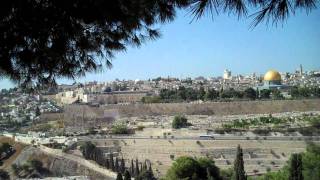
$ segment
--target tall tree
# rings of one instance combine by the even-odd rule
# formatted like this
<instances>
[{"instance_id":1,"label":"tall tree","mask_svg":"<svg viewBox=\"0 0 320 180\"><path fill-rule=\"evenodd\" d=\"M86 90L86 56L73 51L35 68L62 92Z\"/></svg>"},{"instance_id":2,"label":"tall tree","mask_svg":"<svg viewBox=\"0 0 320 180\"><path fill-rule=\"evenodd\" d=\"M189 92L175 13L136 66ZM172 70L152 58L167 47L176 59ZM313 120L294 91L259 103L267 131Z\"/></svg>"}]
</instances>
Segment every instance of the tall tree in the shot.
<instances>
[{"instance_id":1,"label":"tall tree","mask_svg":"<svg viewBox=\"0 0 320 180\"><path fill-rule=\"evenodd\" d=\"M120 172L123 173L125 172L125 162L123 158L121 159L120 168Z\"/></svg>"},{"instance_id":2,"label":"tall tree","mask_svg":"<svg viewBox=\"0 0 320 180\"><path fill-rule=\"evenodd\" d=\"M133 177L135 173L134 167L134 163L132 158L131 160L131 168L130 166L131 171L130 169L131 172L130 172Z\"/></svg>"},{"instance_id":3,"label":"tall tree","mask_svg":"<svg viewBox=\"0 0 320 180\"><path fill-rule=\"evenodd\" d=\"M255 90L252 88L247 88L246 90L245 88L244 95L245 97L251 99L255 99L257 95Z\"/></svg>"},{"instance_id":4,"label":"tall tree","mask_svg":"<svg viewBox=\"0 0 320 180\"><path fill-rule=\"evenodd\" d=\"M108 158L106 158L105 161L105 167L108 169L112 168L110 166L110 162Z\"/></svg>"},{"instance_id":5,"label":"tall tree","mask_svg":"<svg viewBox=\"0 0 320 180\"><path fill-rule=\"evenodd\" d=\"M36 116L40 116L41 114L39 107L37 105L36 110L35 112Z\"/></svg>"},{"instance_id":6,"label":"tall tree","mask_svg":"<svg viewBox=\"0 0 320 180\"><path fill-rule=\"evenodd\" d=\"M147 163L145 159L142 169L141 167L141 170L147 170Z\"/></svg>"},{"instance_id":7,"label":"tall tree","mask_svg":"<svg viewBox=\"0 0 320 180\"><path fill-rule=\"evenodd\" d=\"M139 163L138 159L136 159L135 164L135 176L137 177L138 176L140 172L139 167Z\"/></svg>"},{"instance_id":8,"label":"tall tree","mask_svg":"<svg viewBox=\"0 0 320 180\"><path fill-rule=\"evenodd\" d=\"M124 180L131 180L131 176L128 170L126 170L124 174Z\"/></svg>"},{"instance_id":9,"label":"tall tree","mask_svg":"<svg viewBox=\"0 0 320 180\"><path fill-rule=\"evenodd\" d=\"M302 171L303 170L302 165L302 155L300 154L295 154L297 153L293 154L292 154L290 162L289 176L289 180L303 180L303 176Z\"/></svg>"},{"instance_id":10,"label":"tall tree","mask_svg":"<svg viewBox=\"0 0 320 180\"><path fill-rule=\"evenodd\" d=\"M123 180L122 174L119 172L117 175L117 176L116 180Z\"/></svg>"},{"instance_id":11,"label":"tall tree","mask_svg":"<svg viewBox=\"0 0 320 180\"><path fill-rule=\"evenodd\" d=\"M30 86L34 84L55 84L55 78L75 78L83 76L87 73L101 70L104 66L111 67L111 60L116 52L126 50L128 45L139 46L145 41L149 39L153 40L159 37L159 32L154 28L154 24L172 21L175 17L177 9L189 9L196 19L211 11L213 15L224 12L246 17L250 8L258 11L251 13L255 17L252 25L255 26L264 20L274 23L285 20L290 14L294 14L296 10L304 10L309 11L316 7L316 0L196 0L169 0L165 1L155 0L136 0L124 1L120 0L106 1L88 0L84 1L72 0L64 1L38 0L6 0L0 3L0 77L6 77L24 86Z\"/></svg>"},{"instance_id":12,"label":"tall tree","mask_svg":"<svg viewBox=\"0 0 320 180\"><path fill-rule=\"evenodd\" d=\"M237 148L236 158L234 164L234 179L237 180L245 180L247 179L246 174L244 170L243 152L243 151L239 144Z\"/></svg>"},{"instance_id":13,"label":"tall tree","mask_svg":"<svg viewBox=\"0 0 320 180\"><path fill-rule=\"evenodd\" d=\"M170 168L167 172L166 175L166 179L192 179L203 180L207 180L208 177L207 170L209 170L210 174L214 179L218 180L222 179L221 178L219 174L219 169L215 166L214 161L211 160L207 158L203 158L195 159L191 157L183 156L178 158L177 158ZM151 170L147 172L152 172L152 170Z\"/></svg>"},{"instance_id":14,"label":"tall tree","mask_svg":"<svg viewBox=\"0 0 320 180\"><path fill-rule=\"evenodd\" d=\"M115 170L116 172L120 172L120 169L118 157L116 157L115 164Z\"/></svg>"},{"instance_id":15,"label":"tall tree","mask_svg":"<svg viewBox=\"0 0 320 180\"><path fill-rule=\"evenodd\" d=\"M205 91L203 86L201 86L198 93L198 97L197 98L201 100L204 100L206 92Z\"/></svg>"},{"instance_id":16,"label":"tall tree","mask_svg":"<svg viewBox=\"0 0 320 180\"><path fill-rule=\"evenodd\" d=\"M115 171L115 164L114 163L113 152L110 152L110 169L114 171Z\"/></svg>"},{"instance_id":17,"label":"tall tree","mask_svg":"<svg viewBox=\"0 0 320 180\"><path fill-rule=\"evenodd\" d=\"M260 91L260 98L265 99L269 99L270 98L271 90L267 89L264 89Z\"/></svg>"},{"instance_id":18,"label":"tall tree","mask_svg":"<svg viewBox=\"0 0 320 180\"><path fill-rule=\"evenodd\" d=\"M151 163L150 161L148 170L149 172L152 176L153 178L154 176Z\"/></svg>"}]
</instances>

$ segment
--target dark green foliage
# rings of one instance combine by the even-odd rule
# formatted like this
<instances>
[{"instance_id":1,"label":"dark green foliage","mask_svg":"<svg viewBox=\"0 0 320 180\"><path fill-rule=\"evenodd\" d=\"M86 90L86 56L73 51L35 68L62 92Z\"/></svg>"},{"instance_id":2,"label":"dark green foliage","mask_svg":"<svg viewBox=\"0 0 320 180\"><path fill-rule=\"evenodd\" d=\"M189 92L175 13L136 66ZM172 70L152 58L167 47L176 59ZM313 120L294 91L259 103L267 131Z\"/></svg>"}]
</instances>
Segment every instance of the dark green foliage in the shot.
<instances>
[{"instance_id":1,"label":"dark green foliage","mask_svg":"<svg viewBox=\"0 0 320 180\"><path fill-rule=\"evenodd\" d=\"M292 154L290 160L287 165L280 170L276 172L270 172L259 178L259 180L263 180L267 179L274 180L280 180L297 179L314 180L318 180L320 176L320 145L318 144L308 142L307 147L307 151L303 153L299 154ZM302 175L301 173L302 170Z\"/></svg>"},{"instance_id":2,"label":"dark green foliage","mask_svg":"<svg viewBox=\"0 0 320 180\"><path fill-rule=\"evenodd\" d=\"M30 163L31 168L35 169L39 169L38 170L42 168L43 167L43 163L41 161L35 160L31 160Z\"/></svg>"},{"instance_id":3,"label":"dark green foliage","mask_svg":"<svg viewBox=\"0 0 320 180\"><path fill-rule=\"evenodd\" d=\"M179 157L173 164L172 166L167 172L166 178L169 179L173 179L171 180L178 179L187 178L187 177L191 178L193 174L198 172L200 168L200 167L197 161L194 159L190 157Z\"/></svg>"},{"instance_id":4,"label":"dark green foliage","mask_svg":"<svg viewBox=\"0 0 320 180\"><path fill-rule=\"evenodd\" d=\"M113 125L111 130L112 134L129 134L129 130L126 124L122 123L120 124L115 124Z\"/></svg>"},{"instance_id":5,"label":"dark green foliage","mask_svg":"<svg viewBox=\"0 0 320 180\"><path fill-rule=\"evenodd\" d=\"M196 160L198 161L200 168L199 167L198 177L201 179L206 179L208 176L214 179L218 178L216 177L220 178L220 174L219 169L217 166L216 167L214 161L211 160L207 158L200 158Z\"/></svg>"},{"instance_id":6,"label":"dark green foliage","mask_svg":"<svg viewBox=\"0 0 320 180\"><path fill-rule=\"evenodd\" d=\"M184 116L178 115L174 117L172 124L172 128L177 129L187 127L190 125L187 121L187 118Z\"/></svg>"},{"instance_id":7,"label":"dark green foliage","mask_svg":"<svg viewBox=\"0 0 320 180\"><path fill-rule=\"evenodd\" d=\"M175 0L161 1L157 0L105 1L95 1L91 0L83 1L70 0L66 1L54 1L46 0L40 1L19 0L15 1L3 1L0 7L0 77L6 77L24 86L31 86L35 83L55 85L55 78L75 78L84 76L89 72L99 71L106 66L111 68L111 60L116 52L123 51L130 45L139 46L148 39L154 40L160 36L154 25L158 23L163 23L174 20L177 9L188 9L197 19L207 12L216 13L224 12L241 16L246 16L249 8L257 10L254 18L253 27L265 19L274 23L285 20L290 14L294 14L295 10L302 9L309 11L316 7L316 0L294 0L290 1L252 0L245 1L241 0L224 0L220 1L210 0Z\"/></svg>"},{"instance_id":8,"label":"dark green foliage","mask_svg":"<svg viewBox=\"0 0 320 180\"><path fill-rule=\"evenodd\" d=\"M143 172L142 170L136 178L136 180L155 180L156 179L151 172L147 170L143 170Z\"/></svg>"},{"instance_id":9,"label":"dark green foliage","mask_svg":"<svg viewBox=\"0 0 320 180\"><path fill-rule=\"evenodd\" d=\"M3 160L7 159L15 153L15 149L8 143L4 143L1 145L0 143L0 165L1 167L3 163L2 159Z\"/></svg>"},{"instance_id":10,"label":"dark green foliage","mask_svg":"<svg viewBox=\"0 0 320 180\"><path fill-rule=\"evenodd\" d=\"M154 176L153 173L152 166L150 162L148 170L151 175Z\"/></svg>"},{"instance_id":11,"label":"dark green foliage","mask_svg":"<svg viewBox=\"0 0 320 180\"><path fill-rule=\"evenodd\" d=\"M191 88L186 88L182 86L177 90L161 89L160 92L160 97L162 100L179 101L192 101L197 100L200 95L198 90L195 90Z\"/></svg>"},{"instance_id":12,"label":"dark green foliage","mask_svg":"<svg viewBox=\"0 0 320 180\"><path fill-rule=\"evenodd\" d=\"M296 87L296 86L291 88L289 93L292 97L293 98L299 99L299 98L316 97L320 97L320 87L315 86L311 87Z\"/></svg>"},{"instance_id":13,"label":"dark green foliage","mask_svg":"<svg viewBox=\"0 0 320 180\"><path fill-rule=\"evenodd\" d=\"M124 180L131 180L131 176L128 170L126 170L124 174Z\"/></svg>"},{"instance_id":14,"label":"dark green foliage","mask_svg":"<svg viewBox=\"0 0 320 180\"><path fill-rule=\"evenodd\" d=\"M143 170L147 170L147 165L146 160L143 164L143 167L141 168L142 172Z\"/></svg>"},{"instance_id":15,"label":"dark green foliage","mask_svg":"<svg viewBox=\"0 0 320 180\"><path fill-rule=\"evenodd\" d=\"M134 174L136 178L138 176L140 172L139 167L139 163L138 159L136 159L135 164L135 171Z\"/></svg>"},{"instance_id":16,"label":"dark green foliage","mask_svg":"<svg viewBox=\"0 0 320 180\"><path fill-rule=\"evenodd\" d=\"M210 90L206 91L204 98L206 100L214 100L218 98L219 97L219 93L214 89L208 89Z\"/></svg>"},{"instance_id":17,"label":"dark green foliage","mask_svg":"<svg viewBox=\"0 0 320 180\"><path fill-rule=\"evenodd\" d=\"M206 92L205 91L203 87L201 86L198 92L198 94L197 99L204 100Z\"/></svg>"},{"instance_id":18,"label":"dark green foliage","mask_svg":"<svg viewBox=\"0 0 320 180\"><path fill-rule=\"evenodd\" d=\"M220 100L245 99L254 100L258 98L264 99L268 99L272 98L278 100L285 99L281 93L278 89L268 90L270 89L264 89L259 92L252 88L248 88L243 91L232 89L234 88L227 89L223 89L219 92L213 89L209 89L205 91L202 86L199 90L188 88L182 86L177 89L173 90L167 89L162 89L159 96L149 97L142 100L147 103L171 102L191 101L200 100L213 101ZM293 87L290 92L293 98L320 97L320 87L307 87L301 88ZM153 101L153 99L154 98L157 100Z\"/></svg>"},{"instance_id":19,"label":"dark green foliage","mask_svg":"<svg viewBox=\"0 0 320 180\"><path fill-rule=\"evenodd\" d=\"M0 145L0 155L2 155L3 152L4 154L5 152L6 156L10 156L14 151L13 147L8 143L2 143L4 144ZM0 157L1 159L1 156Z\"/></svg>"},{"instance_id":20,"label":"dark green foliage","mask_svg":"<svg viewBox=\"0 0 320 180\"><path fill-rule=\"evenodd\" d=\"M141 102L144 103L161 103L162 101L160 96L144 96L146 97L142 97Z\"/></svg>"},{"instance_id":21,"label":"dark green foliage","mask_svg":"<svg viewBox=\"0 0 320 180\"><path fill-rule=\"evenodd\" d=\"M116 180L123 180L122 174L120 173L118 173L117 176Z\"/></svg>"},{"instance_id":22,"label":"dark green foliage","mask_svg":"<svg viewBox=\"0 0 320 180\"><path fill-rule=\"evenodd\" d=\"M97 162L98 164L103 165L103 161L104 155L103 157L103 152L93 144L90 142L85 142L84 144L80 146L80 150L82 151L82 155L83 155L85 159L93 160Z\"/></svg>"},{"instance_id":23,"label":"dark green foliage","mask_svg":"<svg viewBox=\"0 0 320 180\"><path fill-rule=\"evenodd\" d=\"M37 105L36 110L35 112L36 116L40 116L41 114L39 107Z\"/></svg>"},{"instance_id":24,"label":"dark green foliage","mask_svg":"<svg viewBox=\"0 0 320 180\"><path fill-rule=\"evenodd\" d=\"M244 97L249 99L253 99L251 100L256 99L257 95L256 91L252 88L249 88L245 89L244 93Z\"/></svg>"},{"instance_id":25,"label":"dark green foliage","mask_svg":"<svg viewBox=\"0 0 320 180\"><path fill-rule=\"evenodd\" d=\"M115 165L115 170L116 172L120 172L120 170L119 161L117 157L116 156Z\"/></svg>"},{"instance_id":26,"label":"dark green foliage","mask_svg":"<svg viewBox=\"0 0 320 180\"><path fill-rule=\"evenodd\" d=\"M106 87L104 91L105 92L109 93L112 92L112 88L110 87Z\"/></svg>"},{"instance_id":27,"label":"dark green foliage","mask_svg":"<svg viewBox=\"0 0 320 180\"><path fill-rule=\"evenodd\" d=\"M113 171L115 171L115 166L114 161L113 154L114 153L110 152L110 169Z\"/></svg>"},{"instance_id":28,"label":"dark green foliage","mask_svg":"<svg viewBox=\"0 0 320 180\"><path fill-rule=\"evenodd\" d=\"M227 90L225 90L223 89L220 93L220 98L228 99L232 98L236 99L243 98L244 94L244 92L240 91L236 91L235 89L231 88Z\"/></svg>"},{"instance_id":29,"label":"dark green foliage","mask_svg":"<svg viewBox=\"0 0 320 180\"><path fill-rule=\"evenodd\" d=\"M270 116L268 117L262 117L250 119L240 119L242 120L237 119L232 122L224 124L223 125L224 128L230 128L228 129L234 128L249 129L251 125L252 126L261 126L275 124L273 125L278 125L290 122L290 119L286 118L279 118ZM271 130L265 129L255 129L256 132L259 133L259 131L263 133L264 132L268 133Z\"/></svg>"},{"instance_id":30,"label":"dark green foliage","mask_svg":"<svg viewBox=\"0 0 320 180\"><path fill-rule=\"evenodd\" d=\"M231 180L233 176L234 172L232 168L228 168L230 169L222 169L221 168L220 173L222 180Z\"/></svg>"},{"instance_id":31,"label":"dark green foliage","mask_svg":"<svg viewBox=\"0 0 320 180\"><path fill-rule=\"evenodd\" d=\"M138 46L146 40L149 39L153 40L159 37L159 32L151 26L156 23L173 20L176 11L175 7L186 7L189 3L177 0L171 1L140 0L128 1L80 1L72 0L64 2L60 1L22 1L6 1L1 4L0 15L0 76L9 78L24 85L32 85L33 80L40 84L44 83L55 84L54 80L61 77L72 78L83 76L88 72L98 71L104 66L111 67L111 59L116 51L124 51L128 45ZM99 61L102 57L104 61Z\"/></svg>"},{"instance_id":32,"label":"dark green foliage","mask_svg":"<svg viewBox=\"0 0 320 180\"><path fill-rule=\"evenodd\" d=\"M130 172L133 177L135 174L134 164L133 160L131 160L131 164L130 171L132 172Z\"/></svg>"},{"instance_id":33,"label":"dark green foliage","mask_svg":"<svg viewBox=\"0 0 320 180\"><path fill-rule=\"evenodd\" d=\"M13 164L11 165L13 172L14 175L19 175L17 174L21 171L21 167L16 164Z\"/></svg>"},{"instance_id":34,"label":"dark green foliage","mask_svg":"<svg viewBox=\"0 0 320 180\"><path fill-rule=\"evenodd\" d=\"M208 167L207 169L207 173L206 171L207 176L207 180L214 180L214 177L212 176L210 171Z\"/></svg>"},{"instance_id":35,"label":"dark green foliage","mask_svg":"<svg viewBox=\"0 0 320 180\"><path fill-rule=\"evenodd\" d=\"M318 144L312 143L308 143L306 152L302 154L303 175L304 179L307 180L317 180L320 176L320 145Z\"/></svg>"},{"instance_id":36,"label":"dark green foliage","mask_svg":"<svg viewBox=\"0 0 320 180\"><path fill-rule=\"evenodd\" d=\"M9 180L10 178L9 174L7 173L9 172L7 172L2 169L0 169L0 179L3 180Z\"/></svg>"},{"instance_id":37,"label":"dark green foliage","mask_svg":"<svg viewBox=\"0 0 320 180\"><path fill-rule=\"evenodd\" d=\"M265 99L269 99L270 98L271 90L268 89L264 89L260 91L260 98Z\"/></svg>"},{"instance_id":38,"label":"dark green foliage","mask_svg":"<svg viewBox=\"0 0 320 180\"><path fill-rule=\"evenodd\" d=\"M292 154L291 157L290 161L289 174L289 180L303 180L302 169L303 168L302 165L302 158L301 154Z\"/></svg>"},{"instance_id":39,"label":"dark green foliage","mask_svg":"<svg viewBox=\"0 0 320 180\"><path fill-rule=\"evenodd\" d=\"M105 161L105 165L104 166L108 169L110 169L111 168L109 159L106 158Z\"/></svg>"},{"instance_id":40,"label":"dark green foliage","mask_svg":"<svg viewBox=\"0 0 320 180\"><path fill-rule=\"evenodd\" d=\"M123 158L121 159L120 168L120 172L123 174L125 171L125 162Z\"/></svg>"},{"instance_id":41,"label":"dark green foliage","mask_svg":"<svg viewBox=\"0 0 320 180\"><path fill-rule=\"evenodd\" d=\"M95 145L90 142L85 142L84 144L80 146L80 150L82 151L82 155L83 155L85 159L92 159L94 151L96 147Z\"/></svg>"},{"instance_id":42,"label":"dark green foliage","mask_svg":"<svg viewBox=\"0 0 320 180\"><path fill-rule=\"evenodd\" d=\"M241 145L238 145L237 150L236 158L234 164L234 179L237 180L245 180L247 179L246 174L244 170L244 169L243 152L241 147L239 146Z\"/></svg>"},{"instance_id":43,"label":"dark green foliage","mask_svg":"<svg viewBox=\"0 0 320 180\"><path fill-rule=\"evenodd\" d=\"M191 157L183 156L184 157L179 157L173 164L169 170L168 170L166 175L166 179L170 180L187 179L207 180L208 176L213 178L216 180L222 179L221 178L219 174L219 170L215 165L213 161L206 158L203 158L195 159ZM210 172L209 176L208 172Z\"/></svg>"},{"instance_id":44,"label":"dark green foliage","mask_svg":"<svg viewBox=\"0 0 320 180\"><path fill-rule=\"evenodd\" d=\"M284 99L283 95L281 93L278 89L274 89L273 91L272 89L271 95L272 93L272 98L277 100Z\"/></svg>"}]
</instances>

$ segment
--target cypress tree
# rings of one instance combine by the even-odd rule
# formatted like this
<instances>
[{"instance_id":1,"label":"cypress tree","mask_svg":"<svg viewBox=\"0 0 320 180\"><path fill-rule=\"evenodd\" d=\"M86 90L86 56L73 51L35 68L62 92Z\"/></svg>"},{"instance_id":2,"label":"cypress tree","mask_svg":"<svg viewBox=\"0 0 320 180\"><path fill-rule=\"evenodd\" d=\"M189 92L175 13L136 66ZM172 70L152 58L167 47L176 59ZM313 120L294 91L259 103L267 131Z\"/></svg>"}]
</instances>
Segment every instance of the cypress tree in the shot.
<instances>
[{"instance_id":1,"label":"cypress tree","mask_svg":"<svg viewBox=\"0 0 320 180\"><path fill-rule=\"evenodd\" d=\"M139 163L137 158L136 160L135 173L136 178L139 174L140 173L139 168Z\"/></svg>"},{"instance_id":2,"label":"cypress tree","mask_svg":"<svg viewBox=\"0 0 320 180\"><path fill-rule=\"evenodd\" d=\"M123 173L125 172L125 162L123 158L121 160L120 168L120 172Z\"/></svg>"},{"instance_id":3,"label":"cypress tree","mask_svg":"<svg viewBox=\"0 0 320 180\"><path fill-rule=\"evenodd\" d=\"M119 163L119 161L117 157L116 156L115 166L115 170L116 172L120 172Z\"/></svg>"},{"instance_id":4,"label":"cypress tree","mask_svg":"<svg viewBox=\"0 0 320 180\"><path fill-rule=\"evenodd\" d=\"M289 180L303 180L302 167L302 158L301 154L292 154L290 164L289 176Z\"/></svg>"},{"instance_id":5,"label":"cypress tree","mask_svg":"<svg viewBox=\"0 0 320 180\"><path fill-rule=\"evenodd\" d=\"M143 171L143 167L141 162L140 165L140 171Z\"/></svg>"},{"instance_id":6,"label":"cypress tree","mask_svg":"<svg viewBox=\"0 0 320 180\"><path fill-rule=\"evenodd\" d=\"M40 116L41 114L39 107L37 105L35 113L36 116Z\"/></svg>"},{"instance_id":7,"label":"cypress tree","mask_svg":"<svg viewBox=\"0 0 320 180\"><path fill-rule=\"evenodd\" d=\"M134 176L135 172L134 171L134 167L133 158L131 161L131 175Z\"/></svg>"},{"instance_id":8,"label":"cypress tree","mask_svg":"<svg viewBox=\"0 0 320 180\"><path fill-rule=\"evenodd\" d=\"M106 158L105 161L105 167L108 169L110 169L110 163L108 158Z\"/></svg>"},{"instance_id":9,"label":"cypress tree","mask_svg":"<svg viewBox=\"0 0 320 180\"><path fill-rule=\"evenodd\" d=\"M122 174L120 173L118 173L117 176L116 180L123 180Z\"/></svg>"},{"instance_id":10,"label":"cypress tree","mask_svg":"<svg viewBox=\"0 0 320 180\"><path fill-rule=\"evenodd\" d=\"M152 168L151 163L150 161L149 168L148 170L152 177L154 177L153 171Z\"/></svg>"},{"instance_id":11,"label":"cypress tree","mask_svg":"<svg viewBox=\"0 0 320 180\"><path fill-rule=\"evenodd\" d=\"M112 171L116 170L115 169L114 164L113 153L110 152L110 166Z\"/></svg>"},{"instance_id":12,"label":"cypress tree","mask_svg":"<svg viewBox=\"0 0 320 180\"><path fill-rule=\"evenodd\" d=\"M245 180L247 179L244 169L243 152L241 147L239 146L241 145L238 145L237 150L236 158L234 164L234 177L235 175L234 179L237 180Z\"/></svg>"},{"instance_id":13,"label":"cypress tree","mask_svg":"<svg viewBox=\"0 0 320 180\"><path fill-rule=\"evenodd\" d=\"M131 180L131 176L128 170L125 170L124 176L124 180Z\"/></svg>"},{"instance_id":14,"label":"cypress tree","mask_svg":"<svg viewBox=\"0 0 320 180\"><path fill-rule=\"evenodd\" d=\"M141 171L143 171L147 170L147 162L145 160L143 167L142 166Z\"/></svg>"}]
</instances>

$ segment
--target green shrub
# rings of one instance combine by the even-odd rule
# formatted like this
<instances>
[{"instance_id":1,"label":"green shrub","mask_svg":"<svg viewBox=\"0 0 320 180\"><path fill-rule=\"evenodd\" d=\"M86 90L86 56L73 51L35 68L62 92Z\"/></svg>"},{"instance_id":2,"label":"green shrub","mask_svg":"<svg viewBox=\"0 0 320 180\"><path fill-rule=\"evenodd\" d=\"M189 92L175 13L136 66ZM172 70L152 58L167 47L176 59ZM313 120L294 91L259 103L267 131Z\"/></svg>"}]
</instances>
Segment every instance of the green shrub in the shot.
<instances>
[{"instance_id":1,"label":"green shrub","mask_svg":"<svg viewBox=\"0 0 320 180\"><path fill-rule=\"evenodd\" d=\"M218 167L216 167L214 161L211 160L207 158L200 158L196 159L191 157L186 156L182 156L182 157L177 158L170 168L167 172L165 180L166 179L174 180L179 179L200 179L198 180L207 179L221 179Z\"/></svg>"},{"instance_id":2,"label":"green shrub","mask_svg":"<svg viewBox=\"0 0 320 180\"><path fill-rule=\"evenodd\" d=\"M121 124L117 124L113 125L111 130L112 134L129 134L129 131L127 126L125 125L127 124L122 123Z\"/></svg>"},{"instance_id":3,"label":"green shrub","mask_svg":"<svg viewBox=\"0 0 320 180\"><path fill-rule=\"evenodd\" d=\"M184 116L178 115L174 117L172 124L172 128L177 129L187 127L191 125L191 124L187 122L187 118Z\"/></svg>"}]
</instances>

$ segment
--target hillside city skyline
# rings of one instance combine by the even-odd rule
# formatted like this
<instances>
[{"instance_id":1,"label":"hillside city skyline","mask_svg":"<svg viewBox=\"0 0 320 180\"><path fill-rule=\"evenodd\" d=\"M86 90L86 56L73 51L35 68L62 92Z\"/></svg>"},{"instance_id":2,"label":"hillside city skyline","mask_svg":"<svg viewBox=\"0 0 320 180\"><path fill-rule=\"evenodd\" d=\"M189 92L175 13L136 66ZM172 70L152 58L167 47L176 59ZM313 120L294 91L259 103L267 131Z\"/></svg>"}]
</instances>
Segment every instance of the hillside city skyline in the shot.
<instances>
[{"instance_id":1,"label":"hillside city skyline","mask_svg":"<svg viewBox=\"0 0 320 180\"><path fill-rule=\"evenodd\" d=\"M227 71L231 72L230 76L232 77L236 77L240 76L245 77L251 77L254 75L258 78L263 79L263 77L268 70L274 70L278 71L277 69L271 68L262 73L258 72L239 73L235 73L230 69L224 69L220 74L216 73L217 75L210 75L206 76L204 75L184 76L185 77L179 76L180 77L173 76L167 75L169 76L162 76L150 77L143 79L135 78L137 79L131 78L133 79L124 79L118 78L107 80L102 80L104 79L98 80L94 80L88 81L84 80L76 81L69 80L65 81L58 81L58 85L70 85L76 83L84 83L84 84L92 82L101 83L117 81L137 81L137 80L141 81L145 81L152 80L158 78L173 78L183 80L181 79L185 79L192 78L190 79L203 78L207 79L214 78L219 78L223 79L226 72ZM292 74L296 73L300 73L300 71L307 74L309 73L313 73L320 74L320 69L305 69L303 65L301 63L297 68L291 71L279 71L279 72L282 76L287 73ZM11 88L15 86L9 82L9 86L3 86L5 87L0 89L7 89ZM0 81L1 86L2 84L6 85L6 82Z\"/></svg>"},{"instance_id":2,"label":"hillside city skyline","mask_svg":"<svg viewBox=\"0 0 320 180\"><path fill-rule=\"evenodd\" d=\"M226 15L222 15L214 18L208 17L204 17L197 21L190 23L190 17L186 11L178 11L177 18L174 22L158 26L162 36L155 41L148 41L139 48L129 46L126 52L117 53L112 61L113 65L113 69L106 69L100 73L89 73L84 77L77 78L76 82L105 81L109 81L117 79L145 79L169 76L179 78L203 76L206 77L217 76L221 76L224 69L229 69L235 74L247 74L255 72L258 74L263 74L270 69L274 69L280 72L293 72L302 64L305 70L315 70L320 69L320 51L318 51L318 42L320 42L320 22L317 20L320 15L320 10L316 9L308 14L301 12L297 13L281 25L276 26L272 25L261 24L253 29L250 29L251 18L239 20L235 17L230 17ZM0 79L0 87L7 88L13 87L15 85L7 79ZM63 79L58 79L58 84L68 84L73 83L73 80Z\"/></svg>"}]
</instances>

